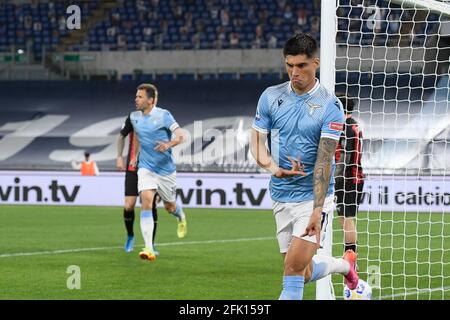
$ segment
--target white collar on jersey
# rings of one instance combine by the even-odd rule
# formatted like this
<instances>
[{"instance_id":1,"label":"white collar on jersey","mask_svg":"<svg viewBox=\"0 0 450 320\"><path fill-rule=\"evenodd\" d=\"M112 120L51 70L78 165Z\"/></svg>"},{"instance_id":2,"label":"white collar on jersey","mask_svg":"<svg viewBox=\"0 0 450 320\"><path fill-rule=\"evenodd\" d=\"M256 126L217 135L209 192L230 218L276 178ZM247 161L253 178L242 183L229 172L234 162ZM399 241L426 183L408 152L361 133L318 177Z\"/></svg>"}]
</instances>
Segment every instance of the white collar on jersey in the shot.
<instances>
[{"instance_id":1,"label":"white collar on jersey","mask_svg":"<svg viewBox=\"0 0 450 320\"><path fill-rule=\"evenodd\" d=\"M301 95L299 95L292 89L292 85L291 81L289 81L288 92L290 93L294 93L299 97L305 97L313 94L318 89L320 84L319 79L316 78L316 80L315 84L313 88L307 92Z\"/></svg>"},{"instance_id":2,"label":"white collar on jersey","mask_svg":"<svg viewBox=\"0 0 450 320\"><path fill-rule=\"evenodd\" d=\"M158 107L155 105L154 106L151 110L146 116L151 116L154 112L155 114L155 109Z\"/></svg>"}]
</instances>

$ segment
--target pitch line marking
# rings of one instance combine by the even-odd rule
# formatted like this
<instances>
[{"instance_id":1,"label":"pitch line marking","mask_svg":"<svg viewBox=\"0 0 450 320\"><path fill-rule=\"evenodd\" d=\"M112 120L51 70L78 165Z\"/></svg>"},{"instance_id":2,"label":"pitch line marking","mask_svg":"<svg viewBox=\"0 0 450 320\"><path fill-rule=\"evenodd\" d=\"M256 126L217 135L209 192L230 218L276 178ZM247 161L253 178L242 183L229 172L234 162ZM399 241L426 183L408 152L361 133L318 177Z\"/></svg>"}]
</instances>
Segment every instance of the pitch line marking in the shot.
<instances>
[{"instance_id":1,"label":"pitch line marking","mask_svg":"<svg viewBox=\"0 0 450 320\"><path fill-rule=\"evenodd\" d=\"M113 246L111 247L100 247L86 248L66 249L43 251L14 253L0 254L0 258L16 257L23 256L48 255L51 255L68 253L85 252L94 251L109 250L114 249L123 248L123 246ZM248 238L230 239L216 240L194 241L179 242L157 243L157 247L164 246L171 246L190 245L205 244L224 243L228 243L250 241L254 241L275 240L275 237L260 237L256 238Z\"/></svg>"},{"instance_id":2,"label":"pitch line marking","mask_svg":"<svg viewBox=\"0 0 450 320\"><path fill-rule=\"evenodd\" d=\"M395 294L382 296L379 299L383 300L397 297L407 296L420 294L429 293L437 291L443 291L445 292L450 290L450 286L445 286L447 287L442 287L426 289L419 289L414 291L410 291L408 292Z\"/></svg>"}]
</instances>

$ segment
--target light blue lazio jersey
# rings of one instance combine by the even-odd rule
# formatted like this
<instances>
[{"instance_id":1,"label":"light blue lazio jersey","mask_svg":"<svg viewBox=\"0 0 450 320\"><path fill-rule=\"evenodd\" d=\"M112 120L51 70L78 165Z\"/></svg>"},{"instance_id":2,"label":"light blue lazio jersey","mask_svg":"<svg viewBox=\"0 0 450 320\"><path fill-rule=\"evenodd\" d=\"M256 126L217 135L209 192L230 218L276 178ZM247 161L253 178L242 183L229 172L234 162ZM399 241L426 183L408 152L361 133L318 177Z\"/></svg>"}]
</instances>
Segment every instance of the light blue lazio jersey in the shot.
<instances>
[{"instance_id":1,"label":"light blue lazio jersey","mask_svg":"<svg viewBox=\"0 0 450 320\"><path fill-rule=\"evenodd\" d=\"M304 165L307 176L297 176L286 178L271 177L270 190L272 199L281 202L300 202L314 199L313 186L313 175L319 142L321 137L330 138L339 141L344 123L344 114L343 107L339 100L316 80L316 84L312 90L302 95L296 94L292 89L289 81L279 85L268 87L262 94L259 99L255 118L253 124L253 128L260 132L269 134L269 147L272 157L279 167L290 170L293 166L288 157L295 159L299 158ZM334 191L334 181L333 176L335 164L333 159L332 175L327 195L331 195Z\"/></svg>"},{"instance_id":2,"label":"light blue lazio jersey","mask_svg":"<svg viewBox=\"0 0 450 320\"><path fill-rule=\"evenodd\" d=\"M171 148L164 152L161 152L154 150L158 142L167 142L171 140L173 131L179 126L169 111L155 106L149 114L145 115L140 111L135 111L130 114L130 119L134 129L137 134L139 140L140 146L139 160L138 164L139 168L145 168L160 175L169 175L175 171L176 169L172 156Z\"/></svg>"}]
</instances>

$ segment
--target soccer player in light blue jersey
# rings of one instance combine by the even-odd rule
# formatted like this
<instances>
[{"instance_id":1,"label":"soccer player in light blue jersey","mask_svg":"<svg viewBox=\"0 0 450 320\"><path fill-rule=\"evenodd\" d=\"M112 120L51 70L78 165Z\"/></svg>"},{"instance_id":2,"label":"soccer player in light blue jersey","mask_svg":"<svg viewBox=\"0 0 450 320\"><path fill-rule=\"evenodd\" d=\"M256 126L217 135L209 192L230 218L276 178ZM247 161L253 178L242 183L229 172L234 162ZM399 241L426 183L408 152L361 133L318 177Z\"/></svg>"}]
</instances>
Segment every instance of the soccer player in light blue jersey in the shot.
<instances>
[{"instance_id":1,"label":"soccer player in light blue jersey","mask_svg":"<svg viewBox=\"0 0 450 320\"><path fill-rule=\"evenodd\" d=\"M284 262L283 289L279 299L286 300L302 300L304 283L318 280L332 273L344 274L346 284L353 289L357 287L358 277L355 269L356 254L350 250L344 254L344 258L335 258L315 253L323 242L329 215L333 214L334 170L334 155L343 129L344 115L342 104L335 96L321 85L315 75L319 65L317 42L310 34L297 34L286 42L283 51L286 68L290 81L266 89L260 96L253 125L251 144L251 151L259 166L271 172L270 190L277 230L277 239ZM265 142L269 142L269 151Z\"/></svg>"},{"instance_id":2,"label":"soccer player in light blue jersey","mask_svg":"<svg viewBox=\"0 0 450 320\"><path fill-rule=\"evenodd\" d=\"M141 84L137 89L135 101L138 111L130 113L130 119L137 137L139 147L138 164L138 189L141 199L141 218L140 222L141 230L145 243L145 247L138 255L143 259L153 261L156 257L153 247L153 230L154 226L152 214L152 204L156 191L161 196L165 209L176 217L178 221L177 234L179 238L185 238L187 231L186 218L180 204L176 202L176 167L172 157L171 148L185 141L184 133L169 111L156 106L158 97L158 92L156 86L149 84ZM131 162L136 163L136 157Z\"/></svg>"}]
</instances>

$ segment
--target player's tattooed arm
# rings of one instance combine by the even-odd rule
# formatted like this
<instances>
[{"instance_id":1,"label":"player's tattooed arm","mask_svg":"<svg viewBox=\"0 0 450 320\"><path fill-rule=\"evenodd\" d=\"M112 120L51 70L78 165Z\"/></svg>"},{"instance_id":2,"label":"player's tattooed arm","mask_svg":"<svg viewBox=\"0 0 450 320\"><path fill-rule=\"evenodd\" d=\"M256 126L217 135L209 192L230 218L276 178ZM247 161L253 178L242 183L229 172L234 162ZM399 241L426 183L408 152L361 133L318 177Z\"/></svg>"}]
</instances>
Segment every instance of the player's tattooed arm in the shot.
<instances>
[{"instance_id":1,"label":"player's tattooed arm","mask_svg":"<svg viewBox=\"0 0 450 320\"><path fill-rule=\"evenodd\" d=\"M332 169L332 163L335 153L338 141L328 138L324 137L320 139L315 166L314 173L314 209L318 208L322 208L325 200L326 195L328 190L331 177Z\"/></svg>"},{"instance_id":2,"label":"player's tattooed arm","mask_svg":"<svg viewBox=\"0 0 450 320\"><path fill-rule=\"evenodd\" d=\"M123 136L119 133L117 139L117 157L122 157L123 152L125 144L125 137Z\"/></svg>"},{"instance_id":3,"label":"player's tattooed arm","mask_svg":"<svg viewBox=\"0 0 450 320\"><path fill-rule=\"evenodd\" d=\"M117 149L116 166L121 170L125 170L125 166L124 161L122 155L124 149L125 141L125 137L123 136L119 133L117 139Z\"/></svg>"},{"instance_id":4,"label":"player's tattooed arm","mask_svg":"<svg viewBox=\"0 0 450 320\"><path fill-rule=\"evenodd\" d=\"M314 184L314 198L313 211L309 222L304 234L300 236L316 236L316 242L318 249L320 246L321 220L323 206L328 189L332 171L332 163L335 153L338 141L328 138L323 138L320 139L315 165L313 178Z\"/></svg>"},{"instance_id":5,"label":"player's tattooed arm","mask_svg":"<svg viewBox=\"0 0 450 320\"><path fill-rule=\"evenodd\" d=\"M130 158L130 165L134 167L138 166L137 165L139 155L140 151L140 143L137 135L136 132L134 132L132 137L134 142L134 152L133 157Z\"/></svg>"}]
</instances>

